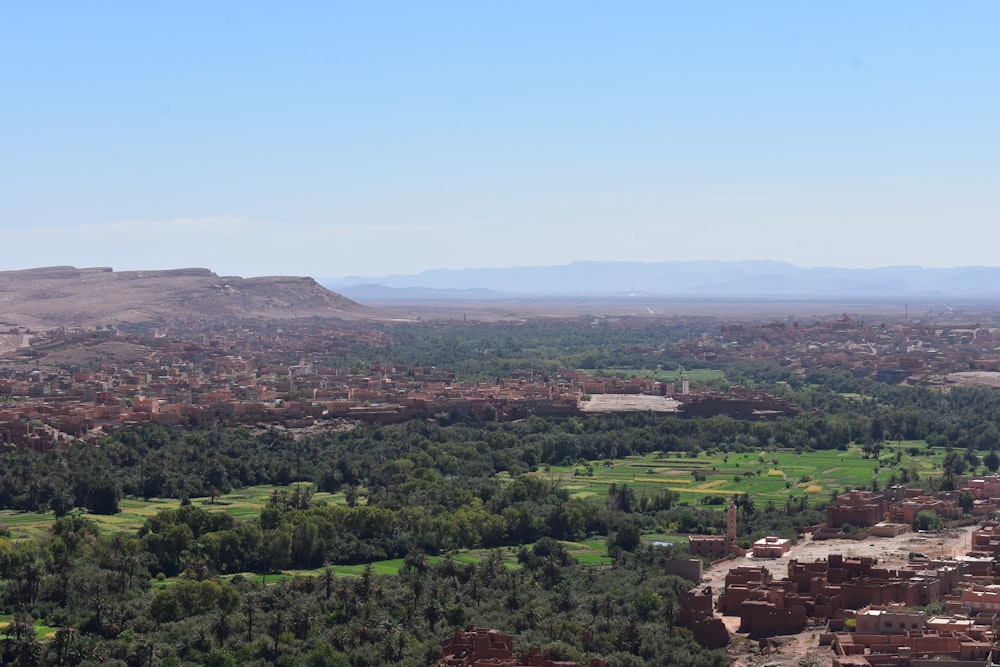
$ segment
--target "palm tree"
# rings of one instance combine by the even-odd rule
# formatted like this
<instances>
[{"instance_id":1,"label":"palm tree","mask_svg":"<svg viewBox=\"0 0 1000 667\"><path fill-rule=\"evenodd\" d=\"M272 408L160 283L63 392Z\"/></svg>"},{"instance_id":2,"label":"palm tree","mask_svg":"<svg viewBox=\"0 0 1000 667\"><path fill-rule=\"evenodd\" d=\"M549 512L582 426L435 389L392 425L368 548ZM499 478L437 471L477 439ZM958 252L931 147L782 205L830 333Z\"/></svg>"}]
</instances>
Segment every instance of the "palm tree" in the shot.
<instances>
[{"instance_id":1,"label":"palm tree","mask_svg":"<svg viewBox=\"0 0 1000 667\"><path fill-rule=\"evenodd\" d=\"M56 655L56 664L61 665L65 664L69 645L73 640L77 633L75 628L68 626L64 626L57 630L53 639L52 647Z\"/></svg>"},{"instance_id":2,"label":"palm tree","mask_svg":"<svg viewBox=\"0 0 1000 667\"><path fill-rule=\"evenodd\" d=\"M216 618L213 624L212 629L220 645L223 645L232 633L233 629L231 618L226 612L221 612Z\"/></svg>"},{"instance_id":3,"label":"palm tree","mask_svg":"<svg viewBox=\"0 0 1000 667\"><path fill-rule=\"evenodd\" d=\"M267 632L274 639L273 656L277 656L280 635L285 631L287 624L287 619L285 613L281 610L276 610L271 616L268 621Z\"/></svg>"},{"instance_id":4,"label":"palm tree","mask_svg":"<svg viewBox=\"0 0 1000 667\"><path fill-rule=\"evenodd\" d=\"M332 594L333 585L335 578L335 574L333 568L326 565L321 576L321 581L325 590L325 599L329 600Z\"/></svg>"},{"instance_id":5,"label":"palm tree","mask_svg":"<svg viewBox=\"0 0 1000 667\"><path fill-rule=\"evenodd\" d=\"M154 646L144 638L140 638L134 646L132 651L139 664L144 664L148 667L151 667L156 653Z\"/></svg>"},{"instance_id":6,"label":"palm tree","mask_svg":"<svg viewBox=\"0 0 1000 667\"><path fill-rule=\"evenodd\" d=\"M26 613L18 613L10 622L7 628L7 634L14 638L14 643L12 654L14 658L13 665L20 667L41 667L43 654L42 647L36 636L33 617Z\"/></svg>"},{"instance_id":7,"label":"palm tree","mask_svg":"<svg viewBox=\"0 0 1000 667\"><path fill-rule=\"evenodd\" d=\"M43 649L41 644L35 636L28 637L24 636L15 643L13 652L14 656L13 666L18 667L42 667L43 663Z\"/></svg>"},{"instance_id":8,"label":"palm tree","mask_svg":"<svg viewBox=\"0 0 1000 667\"><path fill-rule=\"evenodd\" d=\"M34 604L37 598L41 581L42 571L38 564L34 560L30 560L20 568L19 577L21 581L19 589L19 600L22 606Z\"/></svg>"},{"instance_id":9,"label":"palm tree","mask_svg":"<svg viewBox=\"0 0 1000 667\"><path fill-rule=\"evenodd\" d=\"M295 610L291 625L293 631L297 639L302 640L306 639L310 630L315 622L316 616L312 609L299 607Z\"/></svg>"},{"instance_id":10,"label":"palm tree","mask_svg":"<svg viewBox=\"0 0 1000 667\"><path fill-rule=\"evenodd\" d=\"M244 600L242 607L242 611L247 623L247 642L253 642L253 626L255 617L258 609L254 600L249 598Z\"/></svg>"},{"instance_id":11,"label":"palm tree","mask_svg":"<svg viewBox=\"0 0 1000 667\"><path fill-rule=\"evenodd\" d=\"M432 601L425 606L423 612L425 617L428 622L429 628L431 632L434 632L436 624L440 619L441 615L441 611L435 602Z\"/></svg>"}]
</instances>

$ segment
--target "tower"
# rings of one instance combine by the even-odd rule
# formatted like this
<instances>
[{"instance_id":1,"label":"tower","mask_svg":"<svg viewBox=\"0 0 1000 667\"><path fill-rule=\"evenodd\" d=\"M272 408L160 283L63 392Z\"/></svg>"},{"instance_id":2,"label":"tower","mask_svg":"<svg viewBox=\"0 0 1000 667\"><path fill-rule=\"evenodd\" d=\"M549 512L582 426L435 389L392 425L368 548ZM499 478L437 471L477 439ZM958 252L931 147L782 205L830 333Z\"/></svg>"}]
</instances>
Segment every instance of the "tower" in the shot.
<instances>
[{"instance_id":1,"label":"tower","mask_svg":"<svg viewBox=\"0 0 1000 667\"><path fill-rule=\"evenodd\" d=\"M682 378L682 395L688 395L690 390L689 377L685 374Z\"/></svg>"},{"instance_id":2,"label":"tower","mask_svg":"<svg viewBox=\"0 0 1000 667\"><path fill-rule=\"evenodd\" d=\"M727 525L727 542L734 544L736 539L737 513L736 503L731 501L728 508Z\"/></svg>"}]
</instances>

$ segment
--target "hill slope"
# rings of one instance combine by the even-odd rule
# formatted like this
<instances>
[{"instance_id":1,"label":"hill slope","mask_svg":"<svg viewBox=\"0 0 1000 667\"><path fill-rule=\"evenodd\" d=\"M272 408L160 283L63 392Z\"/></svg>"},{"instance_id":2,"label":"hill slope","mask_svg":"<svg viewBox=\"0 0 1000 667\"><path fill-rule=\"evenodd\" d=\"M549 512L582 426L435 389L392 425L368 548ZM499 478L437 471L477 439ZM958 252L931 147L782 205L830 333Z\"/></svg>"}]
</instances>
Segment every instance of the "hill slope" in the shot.
<instances>
[{"instance_id":1,"label":"hill slope","mask_svg":"<svg viewBox=\"0 0 1000 667\"><path fill-rule=\"evenodd\" d=\"M41 328L115 322L138 322L174 320L180 318L242 318L263 317L280 319L314 317L356 318L366 316L368 309L337 293L327 290L309 277L272 277L244 278L219 276L207 269L115 272L108 268L49 267L17 271L0 272L0 323Z\"/></svg>"}]
</instances>

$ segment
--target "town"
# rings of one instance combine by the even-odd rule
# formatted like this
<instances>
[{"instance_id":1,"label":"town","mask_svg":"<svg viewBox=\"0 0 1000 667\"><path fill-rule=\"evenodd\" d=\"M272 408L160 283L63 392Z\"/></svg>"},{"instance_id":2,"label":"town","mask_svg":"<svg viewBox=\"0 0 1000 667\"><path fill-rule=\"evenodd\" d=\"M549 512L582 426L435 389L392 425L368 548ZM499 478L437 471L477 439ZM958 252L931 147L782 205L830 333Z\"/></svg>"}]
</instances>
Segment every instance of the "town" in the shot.
<instances>
[{"instance_id":1,"label":"town","mask_svg":"<svg viewBox=\"0 0 1000 667\"><path fill-rule=\"evenodd\" d=\"M730 643L729 627L759 642L763 651L769 652L768 638L797 634L811 628L819 644L830 647L833 667L913 664L922 661L959 660L968 665L988 665L993 655L997 612L1000 608L1000 585L993 584L1000 547L1000 523L992 519L1000 506L1000 477L971 478L961 489L928 496L918 489L896 486L881 494L859 491L842 494L827 509L827 522L812 528L809 541L825 545L827 556L810 560L786 557L792 548L789 540L769 537L756 541L750 551L740 549L735 542L735 506L730 507L730 528L727 537L713 539L717 552L737 557L717 559L711 569L721 568L725 583L721 591L699 585L689 590L682 600L681 618L703 645L721 647ZM934 554L910 551L903 563L897 558L881 563L877 557L854 555L863 549L843 542L881 540L899 550L917 542L931 544L930 536L941 546ZM931 512L954 527L952 539L938 540L939 531L911 533L918 512ZM974 498L973 518L958 520L964 514L957 503L963 493ZM676 562L669 567L696 567L695 577L701 575L700 561ZM847 522L861 529L848 536L838 527ZM774 574L780 558L785 577ZM691 537L692 544L714 538ZM738 624L725 624L727 617L736 617Z\"/></svg>"},{"instance_id":2,"label":"town","mask_svg":"<svg viewBox=\"0 0 1000 667\"><path fill-rule=\"evenodd\" d=\"M0 441L43 449L59 442L97 436L129 425L146 424L199 426L213 423L274 425L297 429L335 418L387 424L444 414L488 420L646 410L705 417L717 414L760 419L795 414L799 408L759 392L736 388L724 393L707 390L691 393L681 371L671 383L643 377L596 376L581 370L561 370L550 376L526 371L491 382L459 380L451 369L373 363L363 367L332 367L327 359L360 344L378 349L392 346L393 328L338 324L329 327L290 322L226 326L191 323L136 333L109 325L91 330L60 328L37 334L15 327L4 334L7 354L0 358ZM788 369L840 368L871 373L883 381L935 385L996 383L1000 377L1000 333L981 324L861 323L845 317L810 325L781 323L712 325L718 331L684 339L670 351L712 364L744 360L773 361ZM650 325L642 318L577 319L558 322L562 326L625 328ZM656 399L635 404L604 397L647 396ZM655 355L659 350L637 348L637 353Z\"/></svg>"}]
</instances>

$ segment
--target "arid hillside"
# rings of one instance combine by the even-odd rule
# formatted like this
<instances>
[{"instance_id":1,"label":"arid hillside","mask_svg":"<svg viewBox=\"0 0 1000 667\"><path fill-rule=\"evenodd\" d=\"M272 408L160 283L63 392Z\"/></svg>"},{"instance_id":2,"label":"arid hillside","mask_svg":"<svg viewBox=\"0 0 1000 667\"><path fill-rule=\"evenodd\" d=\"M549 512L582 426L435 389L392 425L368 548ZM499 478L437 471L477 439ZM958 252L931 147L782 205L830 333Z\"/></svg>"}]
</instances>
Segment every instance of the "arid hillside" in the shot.
<instances>
[{"instance_id":1,"label":"arid hillside","mask_svg":"<svg viewBox=\"0 0 1000 667\"><path fill-rule=\"evenodd\" d=\"M0 325L15 325L39 328L119 322L165 321L191 317L284 318L325 317L349 318L366 317L370 311L365 307L323 287L309 277L262 277L245 279L239 277L219 276L207 269L196 268L161 271L140 271L116 272L109 268L49 267L17 271L0 272Z\"/></svg>"}]
</instances>

